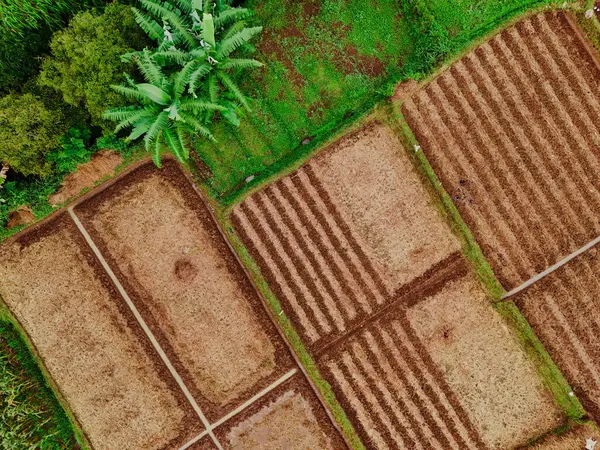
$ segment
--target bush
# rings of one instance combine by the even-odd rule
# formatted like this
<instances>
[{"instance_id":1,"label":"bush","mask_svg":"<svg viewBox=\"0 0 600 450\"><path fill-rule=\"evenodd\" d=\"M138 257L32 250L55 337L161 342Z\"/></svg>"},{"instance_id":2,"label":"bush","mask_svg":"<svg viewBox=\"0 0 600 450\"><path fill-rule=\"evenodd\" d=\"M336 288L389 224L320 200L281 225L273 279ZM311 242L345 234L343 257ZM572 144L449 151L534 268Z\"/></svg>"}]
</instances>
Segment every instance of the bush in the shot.
<instances>
[{"instance_id":1,"label":"bush","mask_svg":"<svg viewBox=\"0 0 600 450\"><path fill-rule=\"evenodd\" d=\"M78 165L88 162L91 158L93 151L89 146L90 138L90 131L85 128L71 128L66 135L62 137L62 145L48 154L47 160L54 165L54 170L60 174L67 174L72 172L76 169Z\"/></svg>"},{"instance_id":2,"label":"bush","mask_svg":"<svg viewBox=\"0 0 600 450\"><path fill-rule=\"evenodd\" d=\"M43 177L48 176L51 172L51 164L46 159L46 155L61 144L61 138L68 129L62 111L48 108L40 98L32 94L10 94L0 99L0 161L7 163L15 171L24 175L37 175Z\"/></svg>"},{"instance_id":3,"label":"bush","mask_svg":"<svg viewBox=\"0 0 600 450\"><path fill-rule=\"evenodd\" d=\"M95 10L78 13L71 21L67 29L55 33L50 44L52 55L44 59L38 83L52 88L61 93L66 103L87 109L95 123L106 128L109 124L101 120L102 113L107 109L121 104L125 101L122 96L110 88L110 84L117 84L125 80L122 72L131 70L131 64L121 62L122 54L143 48L147 41L143 32L137 25L129 7L117 4L109 4L101 15Z\"/></svg>"}]
</instances>

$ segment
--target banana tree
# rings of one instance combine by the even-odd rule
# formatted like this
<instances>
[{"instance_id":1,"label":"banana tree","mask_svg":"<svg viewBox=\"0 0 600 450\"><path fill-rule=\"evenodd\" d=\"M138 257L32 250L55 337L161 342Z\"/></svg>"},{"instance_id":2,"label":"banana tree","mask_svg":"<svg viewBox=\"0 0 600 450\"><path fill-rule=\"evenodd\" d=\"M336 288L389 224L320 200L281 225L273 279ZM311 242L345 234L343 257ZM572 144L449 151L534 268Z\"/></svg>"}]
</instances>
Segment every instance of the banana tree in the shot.
<instances>
[{"instance_id":1,"label":"banana tree","mask_svg":"<svg viewBox=\"0 0 600 450\"><path fill-rule=\"evenodd\" d=\"M191 68L185 68L171 75L166 75L147 49L132 57L147 83L137 83L128 76L126 85L112 85L113 89L127 97L136 101L136 105L117 108L106 111L104 117L118 122L115 133L127 128L133 128L127 139L131 141L143 137L146 151L151 152L156 165L161 167L161 154L167 148L182 162L189 158L189 139L191 135L199 135L211 140L215 140L207 127L202 123L201 118L207 111L223 111L227 109L218 104L186 94L186 84Z\"/></svg>"},{"instance_id":2,"label":"banana tree","mask_svg":"<svg viewBox=\"0 0 600 450\"><path fill-rule=\"evenodd\" d=\"M252 14L248 9L231 7L227 1L195 0L173 0L165 3L154 0L140 0L141 5L150 15L132 8L138 23L152 39L159 41L159 45L153 56L161 66L181 66L188 76L185 83L189 93L193 96L197 96L199 92L207 92L212 102L228 105L228 109L223 114L226 119L235 124L240 123L235 112L238 104L250 111L249 103L242 91L235 81L233 74L246 69L261 67L262 63L253 59L234 57L234 53L243 46L249 48L249 41L262 32L262 27L246 27L245 20Z\"/></svg>"}]
</instances>

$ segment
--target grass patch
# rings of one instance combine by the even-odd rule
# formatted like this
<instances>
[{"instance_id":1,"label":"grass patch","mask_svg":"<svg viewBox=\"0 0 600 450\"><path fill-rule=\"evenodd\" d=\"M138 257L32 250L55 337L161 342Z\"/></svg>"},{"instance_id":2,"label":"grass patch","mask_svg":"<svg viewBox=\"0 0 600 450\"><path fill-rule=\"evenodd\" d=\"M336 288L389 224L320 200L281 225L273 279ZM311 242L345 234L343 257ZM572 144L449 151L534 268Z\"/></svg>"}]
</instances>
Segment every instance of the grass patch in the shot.
<instances>
[{"instance_id":1,"label":"grass patch","mask_svg":"<svg viewBox=\"0 0 600 450\"><path fill-rule=\"evenodd\" d=\"M407 151L412 155L420 171L428 180L430 185L434 190L439 200L438 204L443 214L447 217L454 232L462 238L464 255L471 263L475 269L478 278L493 299L500 300L506 292L496 277L482 252L471 231L460 215L450 196L445 190L426 157L421 150L415 151L418 142L407 123L401 111L401 106L399 102L393 102L391 116Z\"/></svg>"},{"instance_id":2,"label":"grass patch","mask_svg":"<svg viewBox=\"0 0 600 450\"><path fill-rule=\"evenodd\" d=\"M40 449L45 450L72 450L76 442L74 429L67 415L56 398L16 327L9 321L0 319L0 448L10 450Z\"/></svg>"},{"instance_id":3,"label":"grass patch","mask_svg":"<svg viewBox=\"0 0 600 450\"><path fill-rule=\"evenodd\" d=\"M512 301L503 301L493 304L496 311L505 319L511 330L519 339L523 349L535 366L540 377L545 385L552 394L558 407L564 412L568 419L575 421L581 420L586 414L584 408L576 397L569 395L572 391L572 389L537 337L529 324L517 307Z\"/></svg>"},{"instance_id":4,"label":"grass patch","mask_svg":"<svg viewBox=\"0 0 600 450\"><path fill-rule=\"evenodd\" d=\"M222 211L217 211L216 216L228 240L246 268L252 281L266 301L268 307L295 353L322 397L349 444L353 450L365 450L364 445L349 420L345 412L335 396L328 382L322 377L316 364L291 322L284 312L278 300L264 279L257 264L248 253L245 247L237 235L227 215Z\"/></svg>"}]
</instances>

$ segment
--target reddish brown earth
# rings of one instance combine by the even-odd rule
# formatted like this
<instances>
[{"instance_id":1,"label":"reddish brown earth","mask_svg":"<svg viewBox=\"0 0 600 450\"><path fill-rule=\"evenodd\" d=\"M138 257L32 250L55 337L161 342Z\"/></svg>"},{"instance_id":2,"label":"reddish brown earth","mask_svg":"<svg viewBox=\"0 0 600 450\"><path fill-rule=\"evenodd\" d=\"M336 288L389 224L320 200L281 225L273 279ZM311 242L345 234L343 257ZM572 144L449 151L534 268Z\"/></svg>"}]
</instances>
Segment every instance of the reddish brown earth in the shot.
<instances>
[{"instance_id":1,"label":"reddish brown earth","mask_svg":"<svg viewBox=\"0 0 600 450\"><path fill-rule=\"evenodd\" d=\"M347 448L310 387L301 374L297 374L262 398L245 411L231 419L214 431L224 449L231 450L303 450L307 449L330 450L341 450Z\"/></svg>"},{"instance_id":2,"label":"reddish brown earth","mask_svg":"<svg viewBox=\"0 0 600 450\"><path fill-rule=\"evenodd\" d=\"M27 206L20 206L17 210L13 211L9 214L9 218L6 227L8 229L13 228L18 226L31 224L35 222L35 217L31 209Z\"/></svg>"},{"instance_id":3,"label":"reddish brown earth","mask_svg":"<svg viewBox=\"0 0 600 450\"><path fill-rule=\"evenodd\" d=\"M600 256L598 248L594 248L536 283L524 293L514 298L516 304L524 314L543 344L562 371L586 409L598 420L600 416L600 318L598 311L600 304L600 282L598 275L600 268Z\"/></svg>"},{"instance_id":4,"label":"reddish brown earth","mask_svg":"<svg viewBox=\"0 0 600 450\"><path fill-rule=\"evenodd\" d=\"M593 211L600 209L600 71L596 57L582 39L581 31L570 16L562 12L550 12L529 18L507 29L464 57L404 103L403 111L423 150L478 242L504 287L509 291L600 235L600 216Z\"/></svg>"},{"instance_id":5,"label":"reddish brown earth","mask_svg":"<svg viewBox=\"0 0 600 450\"><path fill-rule=\"evenodd\" d=\"M80 194L83 189L92 187L104 178L112 175L117 167L123 162L123 158L119 153L112 151L101 151L93 156L91 160L87 163L79 165L76 171L66 176L58 191L49 197L48 201L53 206L59 205Z\"/></svg>"},{"instance_id":6,"label":"reddish brown earth","mask_svg":"<svg viewBox=\"0 0 600 450\"><path fill-rule=\"evenodd\" d=\"M561 423L562 417L538 378L534 368L485 297L479 284L457 262L454 276L448 271L431 286L425 281L420 287L426 295L418 301L399 303L384 315L365 324L351 336L328 349L318 360L320 368L365 444L370 449L429 448L507 449L526 442L532 437L549 431Z\"/></svg>"},{"instance_id":7,"label":"reddish brown earth","mask_svg":"<svg viewBox=\"0 0 600 450\"><path fill-rule=\"evenodd\" d=\"M528 450L581 450L585 449L587 440L590 439L600 442L600 433L597 427L594 423L589 422L582 425L574 426L566 432L559 435L550 435L535 444L535 445L524 447L520 450L530 449Z\"/></svg>"},{"instance_id":8,"label":"reddish brown earth","mask_svg":"<svg viewBox=\"0 0 600 450\"><path fill-rule=\"evenodd\" d=\"M319 348L346 333L355 324L379 310L393 298L397 290L421 276L461 247L449 230L396 136L386 125L373 123L359 131L345 137L295 172L251 196L233 209L232 218L234 226L284 307L305 340L313 348Z\"/></svg>"},{"instance_id":9,"label":"reddish brown earth","mask_svg":"<svg viewBox=\"0 0 600 450\"><path fill-rule=\"evenodd\" d=\"M174 160L167 160L159 171L151 162L141 166L98 194L75 208L77 214L177 369L210 421L216 420L279 378L294 365L290 354L249 281L221 235L203 200Z\"/></svg>"},{"instance_id":10,"label":"reddish brown earth","mask_svg":"<svg viewBox=\"0 0 600 450\"><path fill-rule=\"evenodd\" d=\"M7 241L0 248L0 296L24 328L53 380L94 448L112 450L150 450L177 449L203 430L202 424L147 340L143 331L98 263L69 217L63 214Z\"/></svg>"}]
</instances>

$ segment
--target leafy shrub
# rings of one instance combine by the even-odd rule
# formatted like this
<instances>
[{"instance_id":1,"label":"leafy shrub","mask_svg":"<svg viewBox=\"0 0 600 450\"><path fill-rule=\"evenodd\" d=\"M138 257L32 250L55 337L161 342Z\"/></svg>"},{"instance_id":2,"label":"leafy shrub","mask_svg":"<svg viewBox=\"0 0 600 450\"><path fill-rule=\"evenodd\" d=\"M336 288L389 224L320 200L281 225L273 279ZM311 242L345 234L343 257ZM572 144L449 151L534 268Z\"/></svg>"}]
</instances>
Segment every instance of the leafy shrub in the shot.
<instances>
[{"instance_id":1,"label":"leafy shrub","mask_svg":"<svg viewBox=\"0 0 600 450\"><path fill-rule=\"evenodd\" d=\"M91 159L93 152L89 147L90 137L90 131L86 128L71 128L66 135L62 137L62 145L48 154L47 160L54 165L54 169L61 174L67 174L72 172L76 169L78 165L87 162Z\"/></svg>"},{"instance_id":2,"label":"leafy shrub","mask_svg":"<svg viewBox=\"0 0 600 450\"><path fill-rule=\"evenodd\" d=\"M106 127L110 124L101 122L102 113L107 109L121 104L124 100L122 96L111 89L110 85L124 81L123 72L132 70L133 64L120 61L122 54L143 48L147 41L144 34L136 24L133 14L128 7L118 4L109 4L101 14L96 10L81 12L73 18L66 29L55 33L50 44L52 55L44 59L38 83L52 88L61 93L65 102L71 105L86 108L95 122Z\"/></svg>"},{"instance_id":3,"label":"leafy shrub","mask_svg":"<svg viewBox=\"0 0 600 450\"><path fill-rule=\"evenodd\" d=\"M24 175L37 175L43 177L48 176L51 172L51 165L46 159L46 155L61 144L61 138L68 128L61 110L54 110L47 107L40 98L31 94L10 94L0 99L0 161L7 163L14 170Z\"/></svg>"}]
</instances>

